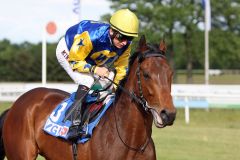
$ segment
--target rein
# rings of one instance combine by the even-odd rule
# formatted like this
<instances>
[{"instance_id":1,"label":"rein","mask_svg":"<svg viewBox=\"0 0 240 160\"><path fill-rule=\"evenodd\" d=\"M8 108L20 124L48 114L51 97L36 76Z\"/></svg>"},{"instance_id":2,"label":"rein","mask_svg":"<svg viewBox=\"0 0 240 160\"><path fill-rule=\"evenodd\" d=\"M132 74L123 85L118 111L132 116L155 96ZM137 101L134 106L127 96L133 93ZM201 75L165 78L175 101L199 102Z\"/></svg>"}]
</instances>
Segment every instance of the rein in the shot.
<instances>
[{"instance_id":1,"label":"rein","mask_svg":"<svg viewBox=\"0 0 240 160\"><path fill-rule=\"evenodd\" d=\"M133 91L131 92L107 77L103 77L107 79L111 82L111 83L115 85L129 96L136 102L148 113L150 109L154 109L153 108L149 106L147 100L144 98L142 88L140 74L140 67L145 58L154 57L161 57L165 59L167 58L163 55L162 51L156 51L152 52L149 50L144 51L146 52L140 53L139 52L138 59L137 73L136 71L137 77L137 82L140 96L137 96ZM149 136L146 133L147 137L145 143L138 148L133 147L127 144L122 138L119 132L116 116L115 109L114 107L114 115L117 132L119 137L122 142L128 149L138 152L144 152L150 140ZM146 126L145 120L144 122L145 126Z\"/></svg>"}]
</instances>

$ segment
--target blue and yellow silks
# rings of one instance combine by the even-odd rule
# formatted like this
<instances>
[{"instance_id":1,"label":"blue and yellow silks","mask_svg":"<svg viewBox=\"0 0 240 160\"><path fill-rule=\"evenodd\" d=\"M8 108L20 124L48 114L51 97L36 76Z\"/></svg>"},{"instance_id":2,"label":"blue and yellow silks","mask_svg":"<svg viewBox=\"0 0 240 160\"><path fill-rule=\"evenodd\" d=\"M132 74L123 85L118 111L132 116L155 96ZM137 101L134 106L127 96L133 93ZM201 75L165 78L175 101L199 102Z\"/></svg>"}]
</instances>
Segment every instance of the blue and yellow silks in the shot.
<instances>
[{"instance_id":1,"label":"blue and yellow silks","mask_svg":"<svg viewBox=\"0 0 240 160\"><path fill-rule=\"evenodd\" d=\"M120 49L116 48L112 43L109 33L110 25L106 23L104 23L93 21L85 20L69 28L66 33L65 38L67 46L70 51L69 56L69 61L73 70L77 70L80 72L90 72L90 68L93 66L103 66L103 65L111 62L114 58L114 57L118 55L120 57L114 62L114 66L117 72L115 77L114 82L117 83L125 77L127 71L128 65L128 60L130 55L131 47L131 42L128 42L127 45Z\"/></svg>"}]
</instances>

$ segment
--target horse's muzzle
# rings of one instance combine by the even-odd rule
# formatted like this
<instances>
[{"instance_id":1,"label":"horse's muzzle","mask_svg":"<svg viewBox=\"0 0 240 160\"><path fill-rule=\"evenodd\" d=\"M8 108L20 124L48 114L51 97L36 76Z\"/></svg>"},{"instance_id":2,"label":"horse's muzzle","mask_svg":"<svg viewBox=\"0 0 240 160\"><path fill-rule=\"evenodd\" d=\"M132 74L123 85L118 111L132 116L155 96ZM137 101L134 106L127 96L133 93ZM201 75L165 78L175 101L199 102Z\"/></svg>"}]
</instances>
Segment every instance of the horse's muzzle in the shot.
<instances>
[{"instance_id":1,"label":"horse's muzzle","mask_svg":"<svg viewBox=\"0 0 240 160\"><path fill-rule=\"evenodd\" d=\"M164 109L159 112L156 109L152 108L150 110L153 116L155 126L159 128L162 128L173 124L174 121L176 116L176 110L172 111L171 112L165 109Z\"/></svg>"},{"instance_id":2,"label":"horse's muzzle","mask_svg":"<svg viewBox=\"0 0 240 160\"><path fill-rule=\"evenodd\" d=\"M164 125L167 126L168 125L172 125L175 119L176 115L176 111L172 112L171 112L167 110L163 110L160 112L160 116Z\"/></svg>"}]
</instances>

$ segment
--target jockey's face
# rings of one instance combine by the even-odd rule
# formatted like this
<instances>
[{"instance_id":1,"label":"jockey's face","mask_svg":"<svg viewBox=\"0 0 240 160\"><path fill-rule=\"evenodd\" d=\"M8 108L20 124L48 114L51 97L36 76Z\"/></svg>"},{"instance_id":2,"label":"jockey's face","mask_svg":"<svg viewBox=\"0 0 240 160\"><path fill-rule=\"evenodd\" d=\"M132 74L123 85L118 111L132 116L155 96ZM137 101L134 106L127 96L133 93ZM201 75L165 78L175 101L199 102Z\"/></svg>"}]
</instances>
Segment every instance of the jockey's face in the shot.
<instances>
[{"instance_id":1,"label":"jockey's face","mask_svg":"<svg viewBox=\"0 0 240 160\"><path fill-rule=\"evenodd\" d=\"M120 49L126 45L127 45L128 41L132 41L133 37L129 37L121 34L121 33L118 32L114 34L113 32L116 32L111 29L110 30L110 35L114 36L113 37L112 41L113 41L114 46Z\"/></svg>"}]
</instances>

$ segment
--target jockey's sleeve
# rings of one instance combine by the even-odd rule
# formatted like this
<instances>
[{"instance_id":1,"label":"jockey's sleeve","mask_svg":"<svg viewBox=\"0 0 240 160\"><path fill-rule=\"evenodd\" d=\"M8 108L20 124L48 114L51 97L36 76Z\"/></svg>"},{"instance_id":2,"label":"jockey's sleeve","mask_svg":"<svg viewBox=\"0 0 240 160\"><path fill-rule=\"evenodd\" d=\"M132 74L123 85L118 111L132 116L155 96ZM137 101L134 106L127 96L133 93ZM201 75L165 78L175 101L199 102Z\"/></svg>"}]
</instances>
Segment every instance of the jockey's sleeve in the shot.
<instances>
[{"instance_id":1,"label":"jockey's sleeve","mask_svg":"<svg viewBox=\"0 0 240 160\"><path fill-rule=\"evenodd\" d=\"M91 66L92 68L91 64L90 64L85 61L85 59L91 51L93 48L93 46L89 35L87 31L84 32L80 34L75 35L74 40L74 41L70 50L69 55L68 61L70 62L71 67L73 70L77 70L80 72L90 72Z\"/></svg>"},{"instance_id":2,"label":"jockey's sleeve","mask_svg":"<svg viewBox=\"0 0 240 160\"><path fill-rule=\"evenodd\" d=\"M127 72L129 59L131 50L131 43L126 50L124 52L116 61L115 63L114 61L114 66L116 70L116 75L114 81L115 83L119 84L120 81L125 77Z\"/></svg>"}]
</instances>

